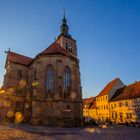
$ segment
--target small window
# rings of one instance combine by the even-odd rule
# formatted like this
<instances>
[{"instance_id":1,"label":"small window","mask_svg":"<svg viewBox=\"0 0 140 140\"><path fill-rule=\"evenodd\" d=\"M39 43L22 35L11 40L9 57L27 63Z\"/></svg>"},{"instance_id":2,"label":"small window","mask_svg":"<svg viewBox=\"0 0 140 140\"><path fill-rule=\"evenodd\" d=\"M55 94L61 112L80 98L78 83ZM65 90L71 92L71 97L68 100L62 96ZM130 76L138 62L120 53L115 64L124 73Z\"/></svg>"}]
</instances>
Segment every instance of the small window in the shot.
<instances>
[{"instance_id":1,"label":"small window","mask_svg":"<svg viewBox=\"0 0 140 140\"><path fill-rule=\"evenodd\" d=\"M20 89L18 90L16 90L16 94L21 95L22 94L22 90Z\"/></svg>"},{"instance_id":2,"label":"small window","mask_svg":"<svg viewBox=\"0 0 140 140\"><path fill-rule=\"evenodd\" d=\"M35 67L34 72L34 80L37 80L37 69Z\"/></svg>"},{"instance_id":3,"label":"small window","mask_svg":"<svg viewBox=\"0 0 140 140\"><path fill-rule=\"evenodd\" d=\"M119 104L120 108L122 105L121 101Z\"/></svg>"},{"instance_id":4,"label":"small window","mask_svg":"<svg viewBox=\"0 0 140 140\"><path fill-rule=\"evenodd\" d=\"M125 102L125 106L128 106L128 102Z\"/></svg>"},{"instance_id":5,"label":"small window","mask_svg":"<svg viewBox=\"0 0 140 140\"><path fill-rule=\"evenodd\" d=\"M17 101L15 104L15 111L22 111L23 108L23 104L21 102Z\"/></svg>"},{"instance_id":6,"label":"small window","mask_svg":"<svg viewBox=\"0 0 140 140\"><path fill-rule=\"evenodd\" d=\"M18 78L21 79L22 79L23 75L23 74L22 70L18 70Z\"/></svg>"},{"instance_id":7,"label":"small window","mask_svg":"<svg viewBox=\"0 0 140 140\"><path fill-rule=\"evenodd\" d=\"M106 105L106 109L108 109L108 105Z\"/></svg>"},{"instance_id":8,"label":"small window","mask_svg":"<svg viewBox=\"0 0 140 140\"><path fill-rule=\"evenodd\" d=\"M70 107L71 106L67 105L67 109L70 109Z\"/></svg>"}]
</instances>

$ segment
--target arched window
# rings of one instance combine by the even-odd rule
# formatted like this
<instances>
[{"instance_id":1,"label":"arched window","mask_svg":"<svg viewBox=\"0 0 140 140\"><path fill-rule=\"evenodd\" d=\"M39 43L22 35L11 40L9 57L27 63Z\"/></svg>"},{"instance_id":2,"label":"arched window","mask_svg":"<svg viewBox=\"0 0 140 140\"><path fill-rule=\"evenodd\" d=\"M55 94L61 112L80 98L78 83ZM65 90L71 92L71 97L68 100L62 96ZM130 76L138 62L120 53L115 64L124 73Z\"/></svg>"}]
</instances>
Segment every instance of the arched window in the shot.
<instances>
[{"instance_id":1,"label":"arched window","mask_svg":"<svg viewBox=\"0 0 140 140\"><path fill-rule=\"evenodd\" d=\"M49 93L53 92L54 88L54 70L52 66L50 64L48 67L47 65L46 74L46 89L47 93Z\"/></svg>"},{"instance_id":2,"label":"arched window","mask_svg":"<svg viewBox=\"0 0 140 140\"><path fill-rule=\"evenodd\" d=\"M70 77L71 73L70 75L70 70L67 66L64 71L64 88L66 88L70 87L70 83L71 75Z\"/></svg>"},{"instance_id":3,"label":"arched window","mask_svg":"<svg viewBox=\"0 0 140 140\"><path fill-rule=\"evenodd\" d=\"M71 73L69 68L67 66L64 71L64 77L63 75L64 85L64 97L68 97L70 94L71 80Z\"/></svg>"}]
</instances>

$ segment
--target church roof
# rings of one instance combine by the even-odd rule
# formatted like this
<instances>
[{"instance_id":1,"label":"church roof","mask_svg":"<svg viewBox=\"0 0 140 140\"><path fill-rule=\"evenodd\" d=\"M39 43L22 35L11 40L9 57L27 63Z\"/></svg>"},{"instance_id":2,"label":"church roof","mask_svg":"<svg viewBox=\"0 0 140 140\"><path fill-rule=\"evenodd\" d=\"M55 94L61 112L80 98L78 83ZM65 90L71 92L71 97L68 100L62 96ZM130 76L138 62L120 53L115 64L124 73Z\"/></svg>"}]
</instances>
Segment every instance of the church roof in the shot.
<instances>
[{"instance_id":1,"label":"church roof","mask_svg":"<svg viewBox=\"0 0 140 140\"><path fill-rule=\"evenodd\" d=\"M40 53L33 59L29 57L23 55L10 51L8 51L7 58L8 61L10 61L20 64L24 65L28 65L32 63L39 55L49 55L60 54L68 57L73 58L75 59L76 58L72 55L68 53L67 52L67 51L56 42L53 43L46 49Z\"/></svg>"},{"instance_id":2,"label":"church roof","mask_svg":"<svg viewBox=\"0 0 140 140\"><path fill-rule=\"evenodd\" d=\"M29 64L32 60L32 58L19 54L14 52L8 51L7 58L8 61L10 61L20 64L25 65L29 65Z\"/></svg>"},{"instance_id":3,"label":"church roof","mask_svg":"<svg viewBox=\"0 0 140 140\"><path fill-rule=\"evenodd\" d=\"M116 91L116 92L113 97L112 97L110 101L116 101L120 100L131 99L140 97L140 81L138 82L136 82L127 86L124 87Z\"/></svg>"},{"instance_id":4,"label":"church roof","mask_svg":"<svg viewBox=\"0 0 140 140\"><path fill-rule=\"evenodd\" d=\"M97 97L102 96L107 94L111 91L113 87L117 82L119 79L120 78L117 78L108 83L105 87L97 96Z\"/></svg>"},{"instance_id":5,"label":"church roof","mask_svg":"<svg viewBox=\"0 0 140 140\"><path fill-rule=\"evenodd\" d=\"M75 58L75 57L68 53L67 52L67 51L56 42L52 43L49 47L39 54L40 55L49 55L60 54L71 58Z\"/></svg>"}]
</instances>

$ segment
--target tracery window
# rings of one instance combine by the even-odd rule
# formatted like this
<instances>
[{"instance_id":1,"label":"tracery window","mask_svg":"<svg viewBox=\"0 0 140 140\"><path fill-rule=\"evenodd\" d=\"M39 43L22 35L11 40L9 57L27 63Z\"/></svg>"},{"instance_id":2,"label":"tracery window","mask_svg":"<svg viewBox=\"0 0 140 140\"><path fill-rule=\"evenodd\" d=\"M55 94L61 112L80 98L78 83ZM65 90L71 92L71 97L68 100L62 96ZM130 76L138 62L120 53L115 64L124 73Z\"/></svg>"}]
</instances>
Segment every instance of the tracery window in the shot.
<instances>
[{"instance_id":1,"label":"tracery window","mask_svg":"<svg viewBox=\"0 0 140 140\"><path fill-rule=\"evenodd\" d=\"M70 95L71 81L71 73L69 68L67 66L64 71L64 77L63 75L64 85L64 97L68 97Z\"/></svg>"},{"instance_id":2,"label":"tracery window","mask_svg":"<svg viewBox=\"0 0 140 140\"><path fill-rule=\"evenodd\" d=\"M50 64L48 67L47 65L46 74L46 89L47 93L49 93L53 92L54 88L54 70L52 66Z\"/></svg>"},{"instance_id":3,"label":"tracery window","mask_svg":"<svg viewBox=\"0 0 140 140\"><path fill-rule=\"evenodd\" d=\"M70 74L70 70L67 66L64 71L64 88L66 88L70 87L70 76L71 78Z\"/></svg>"}]
</instances>

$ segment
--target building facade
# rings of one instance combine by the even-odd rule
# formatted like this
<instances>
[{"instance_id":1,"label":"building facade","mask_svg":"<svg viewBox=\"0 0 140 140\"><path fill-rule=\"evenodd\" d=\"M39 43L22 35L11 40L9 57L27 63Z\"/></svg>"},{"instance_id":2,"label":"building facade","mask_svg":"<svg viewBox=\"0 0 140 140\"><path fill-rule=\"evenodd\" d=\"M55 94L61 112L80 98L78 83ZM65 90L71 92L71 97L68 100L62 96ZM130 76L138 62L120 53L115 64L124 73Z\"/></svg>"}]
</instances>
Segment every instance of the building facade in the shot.
<instances>
[{"instance_id":1,"label":"building facade","mask_svg":"<svg viewBox=\"0 0 140 140\"><path fill-rule=\"evenodd\" d=\"M116 124L123 123L121 124L128 123L139 123L140 125L140 82L136 82L127 86L123 84L123 82L118 78L117 78L108 83L102 91L95 97L96 99L96 108L94 108L94 112L97 112L93 114L90 113L91 107L89 106L84 107L84 104L83 106L83 110L85 113L85 109L87 113L85 114L84 112L83 116L86 117L94 118L95 121L102 123L111 122ZM88 101L90 101L90 104L93 104L94 102L90 100L86 99ZM86 104L86 102L82 102L85 104Z\"/></svg>"},{"instance_id":2,"label":"building facade","mask_svg":"<svg viewBox=\"0 0 140 140\"><path fill-rule=\"evenodd\" d=\"M88 122L92 120L96 121L98 119L97 116L96 102L96 98L94 97L89 97L91 98L84 99L83 102L83 114L85 122Z\"/></svg>"},{"instance_id":3,"label":"building facade","mask_svg":"<svg viewBox=\"0 0 140 140\"><path fill-rule=\"evenodd\" d=\"M119 89L111 99L109 102L110 106L111 121L117 123L127 123L136 122L140 122L140 91L140 82L136 82L132 84L131 84L120 89Z\"/></svg>"},{"instance_id":4,"label":"building facade","mask_svg":"<svg viewBox=\"0 0 140 140\"><path fill-rule=\"evenodd\" d=\"M19 107L18 111L22 114L24 121L31 122L35 124L42 124L54 126L78 126L82 125L82 96L80 76L79 65L79 60L77 57L77 49L76 40L73 39L69 33L69 28L67 24L67 21L64 15L60 29L60 33L56 40L46 49L40 53L34 58L30 58L26 56L10 51L7 52L7 57L5 66L6 70L6 74L4 76L4 80L2 88L4 92L1 95L2 102L6 101L11 103L5 110L0 112L6 112L2 115L2 118L9 117L6 115L10 112L16 113L17 109L17 105ZM2 103L1 108L4 108L4 104Z\"/></svg>"},{"instance_id":5,"label":"building facade","mask_svg":"<svg viewBox=\"0 0 140 140\"><path fill-rule=\"evenodd\" d=\"M105 86L105 87L96 97L96 104L97 110L98 120L102 121L102 122L110 120L110 110L109 101L118 89L122 88L123 86L124 88L124 85L122 81L118 78L117 78L113 80Z\"/></svg>"}]
</instances>

